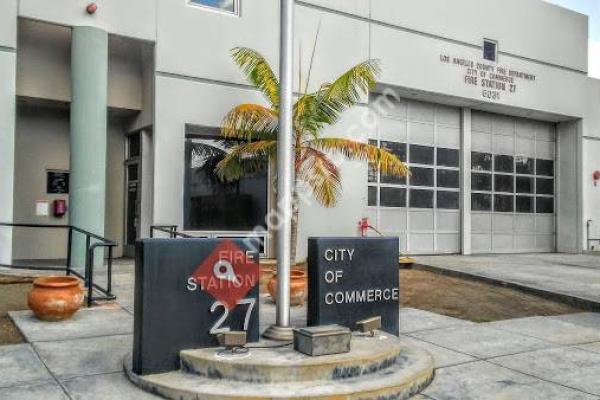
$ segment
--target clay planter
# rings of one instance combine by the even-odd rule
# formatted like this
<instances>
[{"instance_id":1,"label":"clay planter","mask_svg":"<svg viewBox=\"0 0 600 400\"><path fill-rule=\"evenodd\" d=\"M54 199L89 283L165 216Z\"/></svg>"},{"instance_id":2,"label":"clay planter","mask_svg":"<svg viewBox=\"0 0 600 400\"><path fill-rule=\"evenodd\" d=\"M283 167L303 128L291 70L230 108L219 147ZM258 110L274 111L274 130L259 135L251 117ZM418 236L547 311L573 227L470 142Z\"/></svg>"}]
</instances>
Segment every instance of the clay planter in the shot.
<instances>
[{"instance_id":1,"label":"clay planter","mask_svg":"<svg viewBox=\"0 0 600 400\"><path fill-rule=\"evenodd\" d=\"M305 271L297 269L292 269L290 272L290 306L299 306L303 305L307 298L308 292L308 281L307 274ZM277 273L275 271L269 281L267 287L270 295L274 302L276 302L277 296Z\"/></svg>"},{"instance_id":2,"label":"clay planter","mask_svg":"<svg viewBox=\"0 0 600 400\"><path fill-rule=\"evenodd\" d=\"M79 278L65 276L66 277L41 277L36 279L33 283L33 288L28 295L28 303L29 307L38 318L45 321L60 321L70 318L83 305L84 295Z\"/></svg>"}]
</instances>

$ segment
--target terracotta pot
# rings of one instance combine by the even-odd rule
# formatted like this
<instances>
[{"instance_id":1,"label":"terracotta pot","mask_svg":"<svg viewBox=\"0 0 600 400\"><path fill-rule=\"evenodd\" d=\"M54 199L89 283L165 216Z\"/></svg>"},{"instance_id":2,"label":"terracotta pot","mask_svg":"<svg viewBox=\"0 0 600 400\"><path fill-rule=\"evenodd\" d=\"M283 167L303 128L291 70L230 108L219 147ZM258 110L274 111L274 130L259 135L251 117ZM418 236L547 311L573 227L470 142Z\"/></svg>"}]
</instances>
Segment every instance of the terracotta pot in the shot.
<instances>
[{"instance_id":1,"label":"terracotta pot","mask_svg":"<svg viewBox=\"0 0 600 400\"><path fill-rule=\"evenodd\" d=\"M65 276L66 277L41 277L36 279L33 283L33 287L28 296L28 303L29 307L38 318L45 321L60 321L70 318L82 306L84 298L84 294L81 282L78 278Z\"/></svg>"},{"instance_id":2,"label":"terracotta pot","mask_svg":"<svg viewBox=\"0 0 600 400\"><path fill-rule=\"evenodd\" d=\"M306 271L295 269L290 270L290 306L299 306L303 305L307 298L308 292L308 280ZM277 296L277 273L274 272L268 283L268 290L270 295L274 302L276 302Z\"/></svg>"}]
</instances>

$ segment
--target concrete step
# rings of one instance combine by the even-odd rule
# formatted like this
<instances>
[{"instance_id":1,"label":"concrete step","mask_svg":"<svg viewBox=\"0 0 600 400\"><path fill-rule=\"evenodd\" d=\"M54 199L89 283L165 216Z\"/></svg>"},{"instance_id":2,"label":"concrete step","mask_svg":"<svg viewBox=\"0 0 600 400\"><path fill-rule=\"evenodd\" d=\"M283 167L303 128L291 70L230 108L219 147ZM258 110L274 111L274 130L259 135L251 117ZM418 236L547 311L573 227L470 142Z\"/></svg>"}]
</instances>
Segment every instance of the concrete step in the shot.
<instances>
[{"instance_id":1,"label":"concrete step","mask_svg":"<svg viewBox=\"0 0 600 400\"><path fill-rule=\"evenodd\" d=\"M311 357L291 350L291 347L267 348L252 348L249 356L238 358L226 358L217 356L214 349L185 350L180 353L183 372L193 373L201 376L245 382L260 383L328 380L333 381L376 373L393 365L401 355L403 349L396 337L382 333L374 337L366 336L354 336L352 340L352 352L324 357Z\"/></svg>"},{"instance_id":2,"label":"concrete step","mask_svg":"<svg viewBox=\"0 0 600 400\"><path fill-rule=\"evenodd\" d=\"M244 382L228 379L216 379L216 377L201 376L181 371L145 376L138 376L132 373L130 369L126 368L128 375L133 382L145 390L173 400L220 400L298 399L341 400L395 399L399 400L408 399L421 391L433 379L433 359L426 351L415 348L403 348L395 363L376 372L345 379L317 380L282 382ZM329 356L320 357L325 364Z\"/></svg>"}]
</instances>

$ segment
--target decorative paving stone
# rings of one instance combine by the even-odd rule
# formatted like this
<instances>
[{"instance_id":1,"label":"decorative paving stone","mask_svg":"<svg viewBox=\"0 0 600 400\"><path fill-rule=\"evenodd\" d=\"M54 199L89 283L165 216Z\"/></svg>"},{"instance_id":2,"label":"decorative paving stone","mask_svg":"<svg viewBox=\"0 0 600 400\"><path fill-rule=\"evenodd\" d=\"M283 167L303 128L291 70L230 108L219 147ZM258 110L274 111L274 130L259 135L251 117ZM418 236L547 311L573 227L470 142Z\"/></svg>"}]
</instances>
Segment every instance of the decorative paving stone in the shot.
<instances>
[{"instance_id":1,"label":"decorative paving stone","mask_svg":"<svg viewBox=\"0 0 600 400\"><path fill-rule=\"evenodd\" d=\"M7 387L21 384L46 381L52 380L52 377L29 344L19 344L15 345L0 346L0 387ZM0 396L0 399L4 397Z\"/></svg>"},{"instance_id":2,"label":"decorative paving stone","mask_svg":"<svg viewBox=\"0 0 600 400\"><path fill-rule=\"evenodd\" d=\"M58 378L65 379L71 377L118 372L122 370L122 359L132 350L132 335L120 335L118 336L109 336L52 342L41 342L34 344L37 351L46 364Z\"/></svg>"},{"instance_id":3,"label":"decorative paving stone","mask_svg":"<svg viewBox=\"0 0 600 400\"><path fill-rule=\"evenodd\" d=\"M465 400L469 399L486 400L548 400L552 399L563 400L593 400L597 398L587 394L555 384L547 382L483 361L472 363L440 369L436 371L436 377L432 384L424 391L425 395L436 400Z\"/></svg>"},{"instance_id":4,"label":"decorative paving stone","mask_svg":"<svg viewBox=\"0 0 600 400\"><path fill-rule=\"evenodd\" d=\"M401 308L400 313L400 333L408 333L425 330L437 329L462 325L472 325L472 322L446 316L427 311L411 308Z\"/></svg>"},{"instance_id":5,"label":"decorative paving stone","mask_svg":"<svg viewBox=\"0 0 600 400\"><path fill-rule=\"evenodd\" d=\"M573 347L560 347L493 359L494 363L553 382L589 393L600 395L600 354Z\"/></svg>"},{"instance_id":6,"label":"decorative paving stone","mask_svg":"<svg viewBox=\"0 0 600 400\"><path fill-rule=\"evenodd\" d=\"M600 329L594 329L588 328L558 319L543 317L526 318L509 320L490 323L486 325L494 328L534 337L555 343L567 345L600 341Z\"/></svg>"},{"instance_id":7,"label":"decorative paving stone","mask_svg":"<svg viewBox=\"0 0 600 400\"><path fill-rule=\"evenodd\" d=\"M467 326L455 327L412 333L410 336L453 350L479 358L487 358L535 350L553 346L553 344L538 339L500 330L493 329L483 325L474 324Z\"/></svg>"},{"instance_id":8,"label":"decorative paving stone","mask_svg":"<svg viewBox=\"0 0 600 400\"><path fill-rule=\"evenodd\" d=\"M160 399L158 396L145 392L130 382L122 372L117 373L74 378L62 382L73 400L156 400Z\"/></svg>"},{"instance_id":9,"label":"decorative paving stone","mask_svg":"<svg viewBox=\"0 0 600 400\"><path fill-rule=\"evenodd\" d=\"M0 399L13 400L11 399L18 400L69 400L60 386L53 381L49 381L49 382L4 388L0 388Z\"/></svg>"},{"instance_id":10,"label":"decorative paving stone","mask_svg":"<svg viewBox=\"0 0 600 400\"><path fill-rule=\"evenodd\" d=\"M435 368L439 368L476 361L478 359L465 354L443 348L433 344L412 338L412 337L401 335L400 340L403 345L411 347L416 347L421 348L427 351L433 356Z\"/></svg>"},{"instance_id":11,"label":"decorative paving stone","mask_svg":"<svg viewBox=\"0 0 600 400\"><path fill-rule=\"evenodd\" d=\"M110 308L100 308L82 309L70 319L59 323L41 321L34 317L30 311L24 311L12 312L9 314L11 318L29 342L52 341L111 335L130 334L133 332L133 317L123 309L112 307Z\"/></svg>"}]
</instances>

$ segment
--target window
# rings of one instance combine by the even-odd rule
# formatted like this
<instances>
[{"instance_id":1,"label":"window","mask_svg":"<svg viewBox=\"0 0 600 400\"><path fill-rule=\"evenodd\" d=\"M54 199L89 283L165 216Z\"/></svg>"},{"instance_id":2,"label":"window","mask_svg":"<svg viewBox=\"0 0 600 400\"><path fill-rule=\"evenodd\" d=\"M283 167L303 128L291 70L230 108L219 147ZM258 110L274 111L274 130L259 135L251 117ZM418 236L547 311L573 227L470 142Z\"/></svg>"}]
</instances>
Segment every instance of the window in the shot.
<instances>
[{"instance_id":1,"label":"window","mask_svg":"<svg viewBox=\"0 0 600 400\"><path fill-rule=\"evenodd\" d=\"M477 193L473 193L471 197L472 197L472 211L491 211L492 195L490 194Z\"/></svg>"},{"instance_id":2,"label":"window","mask_svg":"<svg viewBox=\"0 0 600 400\"><path fill-rule=\"evenodd\" d=\"M513 175L504 175L494 174L494 191L497 192L514 193L513 182Z\"/></svg>"},{"instance_id":3,"label":"window","mask_svg":"<svg viewBox=\"0 0 600 400\"><path fill-rule=\"evenodd\" d=\"M486 39L484 40L483 49L483 57L484 59L489 61L496 62L497 60L497 54L498 44L497 42L493 40Z\"/></svg>"},{"instance_id":4,"label":"window","mask_svg":"<svg viewBox=\"0 0 600 400\"><path fill-rule=\"evenodd\" d=\"M406 189L400 188L382 187L380 190L380 207L406 207Z\"/></svg>"},{"instance_id":5,"label":"window","mask_svg":"<svg viewBox=\"0 0 600 400\"><path fill-rule=\"evenodd\" d=\"M388 141L369 140L370 144L387 150L406 162L407 157L410 170L410 177L398 177L382 175L375 166L369 164L368 183L368 195L367 204L371 207L432 209L437 208L445 210L456 210L460 208L459 195L460 178L459 169L460 161L458 149L442 148Z\"/></svg>"},{"instance_id":6,"label":"window","mask_svg":"<svg viewBox=\"0 0 600 400\"><path fill-rule=\"evenodd\" d=\"M513 212L514 208L513 205L513 201L514 197L512 196L504 195L500 195L496 194L495 196L494 194L494 211L497 212Z\"/></svg>"},{"instance_id":7,"label":"window","mask_svg":"<svg viewBox=\"0 0 600 400\"><path fill-rule=\"evenodd\" d=\"M486 153L472 152L472 169L478 171L492 171L492 154Z\"/></svg>"},{"instance_id":8,"label":"window","mask_svg":"<svg viewBox=\"0 0 600 400\"><path fill-rule=\"evenodd\" d=\"M483 173L472 173L472 190L477 191L492 191L492 175Z\"/></svg>"},{"instance_id":9,"label":"window","mask_svg":"<svg viewBox=\"0 0 600 400\"><path fill-rule=\"evenodd\" d=\"M190 3L195 5L212 8L226 12L231 13L237 14L239 9L239 0L190 0Z\"/></svg>"},{"instance_id":10,"label":"window","mask_svg":"<svg viewBox=\"0 0 600 400\"><path fill-rule=\"evenodd\" d=\"M208 138L190 138L186 140L186 161L184 195L184 229L200 231L248 231L253 229L257 226L264 226L267 209L267 163L265 159L265 171L247 175L238 181L230 182L222 182L215 173L215 168L235 142L224 142L219 138Z\"/></svg>"}]
</instances>

